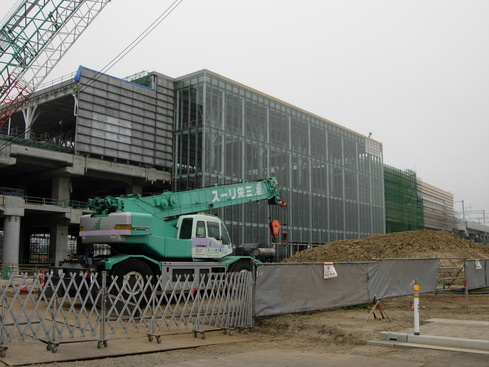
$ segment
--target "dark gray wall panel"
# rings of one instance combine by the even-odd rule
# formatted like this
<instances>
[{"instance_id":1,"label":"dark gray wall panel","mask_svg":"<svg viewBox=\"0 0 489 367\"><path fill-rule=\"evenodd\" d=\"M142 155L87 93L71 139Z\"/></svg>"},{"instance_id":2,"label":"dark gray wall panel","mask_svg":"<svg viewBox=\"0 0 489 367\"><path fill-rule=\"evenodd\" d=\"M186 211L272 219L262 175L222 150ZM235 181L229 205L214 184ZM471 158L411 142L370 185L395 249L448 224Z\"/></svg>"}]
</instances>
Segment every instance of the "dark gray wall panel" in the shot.
<instances>
[{"instance_id":1,"label":"dark gray wall panel","mask_svg":"<svg viewBox=\"0 0 489 367\"><path fill-rule=\"evenodd\" d=\"M172 166L173 141L172 137L173 127L173 82L163 75L157 74L151 75L153 89L105 75L97 75L94 71L87 69L82 69L79 81L78 108L76 132L76 149L78 153L94 155L106 159L135 162L169 170Z\"/></svg>"}]
</instances>

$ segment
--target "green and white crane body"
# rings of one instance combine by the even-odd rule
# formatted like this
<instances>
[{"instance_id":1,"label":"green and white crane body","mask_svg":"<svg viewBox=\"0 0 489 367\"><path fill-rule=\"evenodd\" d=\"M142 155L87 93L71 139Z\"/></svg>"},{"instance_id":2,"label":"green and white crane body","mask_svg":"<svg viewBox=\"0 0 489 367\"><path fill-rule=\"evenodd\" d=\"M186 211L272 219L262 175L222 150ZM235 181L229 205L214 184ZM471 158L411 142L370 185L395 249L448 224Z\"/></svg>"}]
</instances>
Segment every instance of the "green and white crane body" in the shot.
<instances>
[{"instance_id":1,"label":"green and white crane body","mask_svg":"<svg viewBox=\"0 0 489 367\"><path fill-rule=\"evenodd\" d=\"M269 204L285 206L280 196L280 188L275 178L267 178L259 180L179 192L168 192L152 196L130 195L115 197L95 198L88 201L93 214L81 216L80 225L80 238L85 245L108 244L115 254L91 265L97 271L107 270L109 274L121 277L128 274L138 274L143 277L167 274L168 278L174 278L176 274L193 274L197 271L214 272L251 270L254 257L233 255L234 248L227 230L221 219L213 215L202 213L214 209L268 199Z\"/></svg>"}]
</instances>

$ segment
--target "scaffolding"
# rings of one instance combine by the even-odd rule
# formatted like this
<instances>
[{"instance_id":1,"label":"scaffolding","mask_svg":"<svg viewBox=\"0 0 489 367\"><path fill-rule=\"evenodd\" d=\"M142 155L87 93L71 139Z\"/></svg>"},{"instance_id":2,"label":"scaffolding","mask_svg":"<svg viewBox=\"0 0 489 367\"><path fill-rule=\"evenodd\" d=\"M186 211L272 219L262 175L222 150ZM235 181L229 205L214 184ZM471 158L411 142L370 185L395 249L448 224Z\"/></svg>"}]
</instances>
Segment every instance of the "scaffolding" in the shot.
<instances>
[{"instance_id":1,"label":"scaffolding","mask_svg":"<svg viewBox=\"0 0 489 367\"><path fill-rule=\"evenodd\" d=\"M424 229L424 213L423 200L418 194L418 187L416 173L410 170L401 170L385 165L384 166L385 211L386 217L386 233Z\"/></svg>"}]
</instances>

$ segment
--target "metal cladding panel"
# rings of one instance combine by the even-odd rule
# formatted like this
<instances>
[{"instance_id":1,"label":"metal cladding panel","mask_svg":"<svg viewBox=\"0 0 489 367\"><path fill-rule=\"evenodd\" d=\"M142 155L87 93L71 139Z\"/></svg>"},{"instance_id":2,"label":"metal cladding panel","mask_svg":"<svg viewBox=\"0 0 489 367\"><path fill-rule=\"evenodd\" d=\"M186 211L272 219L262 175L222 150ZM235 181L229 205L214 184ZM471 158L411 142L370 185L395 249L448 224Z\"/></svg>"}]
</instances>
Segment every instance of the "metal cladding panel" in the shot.
<instances>
[{"instance_id":1,"label":"metal cladding panel","mask_svg":"<svg viewBox=\"0 0 489 367\"><path fill-rule=\"evenodd\" d=\"M153 84L157 84L157 91L149 88L105 75L99 75L94 71L82 67L80 74L76 134L76 149L77 153L94 155L104 159L150 165L158 168L169 169L171 165L173 146L172 134L173 128L173 82L165 79L160 75L155 76Z\"/></svg>"}]
</instances>

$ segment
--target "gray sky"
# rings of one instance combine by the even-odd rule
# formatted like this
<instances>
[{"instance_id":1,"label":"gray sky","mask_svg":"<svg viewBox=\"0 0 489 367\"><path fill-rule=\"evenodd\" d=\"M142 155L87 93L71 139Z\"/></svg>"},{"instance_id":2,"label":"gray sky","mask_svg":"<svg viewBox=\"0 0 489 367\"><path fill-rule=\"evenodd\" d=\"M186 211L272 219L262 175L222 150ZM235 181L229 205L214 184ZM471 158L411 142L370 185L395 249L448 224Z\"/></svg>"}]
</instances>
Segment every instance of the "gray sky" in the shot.
<instances>
[{"instance_id":1,"label":"gray sky","mask_svg":"<svg viewBox=\"0 0 489 367\"><path fill-rule=\"evenodd\" d=\"M206 68L365 135L370 134L384 145L384 163L397 168L414 170L420 179L453 194L456 201L464 200L466 210L486 210L486 225L489 221L489 2L485 0L219 0L184 0L146 39L106 73L118 77L125 77L141 71L157 71L173 78ZM169 0L112 0L51 73L47 81L76 71L79 64L100 71L137 37L173 3ZM0 14L6 14L18 0L1 0ZM461 210L461 203L456 202L454 210Z\"/></svg>"}]
</instances>

